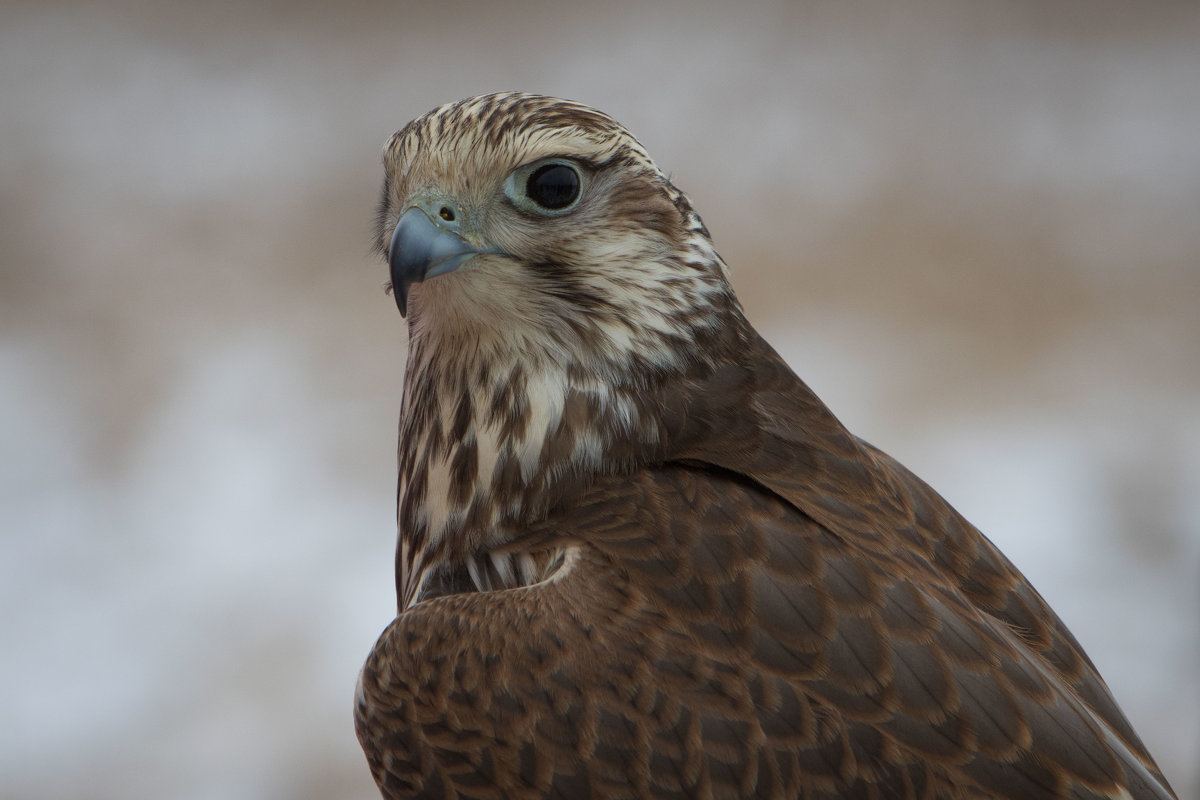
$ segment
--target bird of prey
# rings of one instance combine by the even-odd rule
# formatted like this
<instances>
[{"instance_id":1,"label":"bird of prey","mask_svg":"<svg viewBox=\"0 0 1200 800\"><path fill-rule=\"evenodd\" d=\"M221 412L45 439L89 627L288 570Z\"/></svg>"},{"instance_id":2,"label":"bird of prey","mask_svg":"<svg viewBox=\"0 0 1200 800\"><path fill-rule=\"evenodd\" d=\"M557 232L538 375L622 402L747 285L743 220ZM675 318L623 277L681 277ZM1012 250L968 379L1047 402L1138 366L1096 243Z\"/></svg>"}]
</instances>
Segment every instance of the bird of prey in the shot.
<instances>
[{"instance_id":1,"label":"bird of prey","mask_svg":"<svg viewBox=\"0 0 1200 800\"><path fill-rule=\"evenodd\" d=\"M378 240L410 338L399 437L397 617L382 634L362 670L356 695L355 729L385 798L899 798L1146 799L1174 795L1080 645L1039 594L994 545L906 467L851 434L752 328L730 286L727 270L698 214L627 130L605 114L571 101L503 92L445 105L407 124L385 147Z\"/></svg>"}]
</instances>

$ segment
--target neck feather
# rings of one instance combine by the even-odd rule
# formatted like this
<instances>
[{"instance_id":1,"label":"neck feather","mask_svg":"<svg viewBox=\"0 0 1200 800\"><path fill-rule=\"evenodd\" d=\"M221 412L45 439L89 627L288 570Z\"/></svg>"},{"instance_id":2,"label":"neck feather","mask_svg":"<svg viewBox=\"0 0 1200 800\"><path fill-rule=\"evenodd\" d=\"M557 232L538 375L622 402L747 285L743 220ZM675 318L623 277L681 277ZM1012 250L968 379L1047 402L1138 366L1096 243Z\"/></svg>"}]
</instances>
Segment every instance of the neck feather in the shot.
<instances>
[{"instance_id":1,"label":"neck feather","mask_svg":"<svg viewBox=\"0 0 1200 800\"><path fill-rule=\"evenodd\" d=\"M541 516L597 475L628 470L655 457L661 446L661 431L646 406L648 397L659 395L650 386L625 384L546 359L475 353L474 358L456 363L442 356L434 364L426 346L434 342L412 342L400 431L398 521L402 539L397 563L403 591L411 600L418 588L408 576L418 576L438 562L463 560L468 554L501 544L524 524Z\"/></svg>"},{"instance_id":2,"label":"neck feather","mask_svg":"<svg viewBox=\"0 0 1200 800\"><path fill-rule=\"evenodd\" d=\"M601 475L624 473L665 458L669 447L665 409L681 401L678 383L696 370L710 370L715 362L715 341L736 334L741 313L727 281L725 269L698 217L679 199L688 224L681 248L663 261L627 267L625 275L642 275L647 282L632 289L610 308L577 309L560 299L553 310L535 302L533 307L500 306L477 290L491 278L484 265L456 282L454 273L420 286L420 296L414 295L399 445L398 523L400 532L397 567L402 609L412 602L432 568L460 563L509 541L528 523L542 518ZM539 296L530 289L505 299L510 304ZM422 314L427 301L437 314Z\"/></svg>"}]
</instances>

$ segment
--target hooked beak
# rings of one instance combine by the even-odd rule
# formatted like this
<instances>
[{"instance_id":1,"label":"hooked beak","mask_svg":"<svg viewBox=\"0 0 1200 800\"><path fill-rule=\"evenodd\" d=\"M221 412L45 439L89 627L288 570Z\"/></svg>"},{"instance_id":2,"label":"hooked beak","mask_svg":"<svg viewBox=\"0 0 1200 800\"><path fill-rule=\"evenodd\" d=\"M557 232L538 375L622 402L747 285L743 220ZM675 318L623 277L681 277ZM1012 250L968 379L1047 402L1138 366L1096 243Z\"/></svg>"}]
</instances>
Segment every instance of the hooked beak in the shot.
<instances>
[{"instance_id":1,"label":"hooked beak","mask_svg":"<svg viewBox=\"0 0 1200 800\"><path fill-rule=\"evenodd\" d=\"M394 296L401 315L406 316L408 291L411 284L453 271L473 256L483 253L498 253L498 250L485 250L475 247L457 234L434 221L420 207L413 207L403 214L395 227L388 252L389 265Z\"/></svg>"}]
</instances>

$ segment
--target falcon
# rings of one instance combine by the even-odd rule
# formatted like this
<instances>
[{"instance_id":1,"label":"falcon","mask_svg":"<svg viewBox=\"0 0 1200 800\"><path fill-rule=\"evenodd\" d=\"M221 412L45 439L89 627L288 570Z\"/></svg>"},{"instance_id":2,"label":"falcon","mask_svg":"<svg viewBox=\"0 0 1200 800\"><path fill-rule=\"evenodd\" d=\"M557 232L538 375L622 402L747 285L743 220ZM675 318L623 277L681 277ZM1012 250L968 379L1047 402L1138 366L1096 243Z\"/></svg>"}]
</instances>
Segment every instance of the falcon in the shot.
<instances>
[{"instance_id":1,"label":"falcon","mask_svg":"<svg viewBox=\"0 0 1200 800\"><path fill-rule=\"evenodd\" d=\"M1175 796L1088 657L1045 601L990 541L904 466L850 433L748 323L701 218L630 133L607 115L575 102L503 92L445 105L409 123L386 144L377 239L409 337L399 441L397 584L399 612L369 654L356 691L355 729L384 798L1056 798L1140 800Z\"/></svg>"}]
</instances>

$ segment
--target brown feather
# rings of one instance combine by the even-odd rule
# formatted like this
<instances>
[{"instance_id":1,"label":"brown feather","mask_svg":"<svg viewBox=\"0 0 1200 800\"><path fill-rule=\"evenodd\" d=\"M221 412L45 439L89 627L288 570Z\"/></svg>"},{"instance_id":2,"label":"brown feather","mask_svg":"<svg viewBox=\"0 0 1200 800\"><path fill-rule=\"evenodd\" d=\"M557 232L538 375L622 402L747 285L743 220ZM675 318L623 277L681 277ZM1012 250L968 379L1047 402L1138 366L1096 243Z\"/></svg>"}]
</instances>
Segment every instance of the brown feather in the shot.
<instances>
[{"instance_id":1,"label":"brown feather","mask_svg":"<svg viewBox=\"0 0 1200 800\"><path fill-rule=\"evenodd\" d=\"M413 193L445 189L479 204L511 170L549 155L586 162L591 180L576 212L534 223L493 209L479 236L505 242L503 254L415 288L401 436L398 573L401 613L382 635L363 668L355 711L357 732L383 797L494 798L1171 798L1172 792L1080 646L1046 603L999 551L935 492L892 459L850 434L745 321L700 218L624 130L596 111L546 98L505 93L444 107L412 123L389 144L381 242Z\"/></svg>"}]
</instances>

